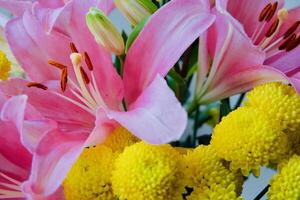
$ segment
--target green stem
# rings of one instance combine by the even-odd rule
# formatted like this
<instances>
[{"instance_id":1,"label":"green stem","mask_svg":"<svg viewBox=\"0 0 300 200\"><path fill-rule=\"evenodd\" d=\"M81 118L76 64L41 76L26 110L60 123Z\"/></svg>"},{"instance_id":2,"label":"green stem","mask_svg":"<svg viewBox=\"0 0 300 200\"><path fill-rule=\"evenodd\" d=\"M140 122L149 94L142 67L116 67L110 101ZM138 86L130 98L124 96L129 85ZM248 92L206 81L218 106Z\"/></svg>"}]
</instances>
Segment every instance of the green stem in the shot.
<instances>
[{"instance_id":1,"label":"green stem","mask_svg":"<svg viewBox=\"0 0 300 200\"><path fill-rule=\"evenodd\" d=\"M121 77L123 77L124 65L123 56L121 55L119 55L117 56L120 62L120 69L119 73Z\"/></svg>"},{"instance_id":2,"label":"green stem","mask_svg":"<svg viewBox=\"0 0 300 200\"><path fill-rule=\"evenodd\" d=\"M245 93L242 93L239 97L239 98L234 107L234 110L241 106L242 103L244 99L245 95Z\"/></svg>"},{"instance_id":3,"label":"green stem","mask_svg":"<svg viewBox=\"0 0 300 200\"><path fill-rule=\"evenodd\" d=\"M192 142L195 147L196 145L197 134L198 126L199 112L199 107L197 107L194 120L194 126L192 138Z\"/></svg>"},{"instance_id":4,"label":"green stem","mask_svg":"<svg viewBox=\"0 0 300 200\"><path fill-rule=\"evenodd\" d=\"M199 103L195 100L194 99L187 109L188 114L190 117L192 113L197 109L198 109L199 105Z\"/></svg>"},{"instance_id":5,"label":"green stem","mask_svg":"<svg viewBox=\"0 0 300 200\"><path fill-rule=\"evenodd\" d=\"M270 186L271 185L267 185L254 199L255 200L259 200L267 193Z\"/></svg>"}]
</instances>

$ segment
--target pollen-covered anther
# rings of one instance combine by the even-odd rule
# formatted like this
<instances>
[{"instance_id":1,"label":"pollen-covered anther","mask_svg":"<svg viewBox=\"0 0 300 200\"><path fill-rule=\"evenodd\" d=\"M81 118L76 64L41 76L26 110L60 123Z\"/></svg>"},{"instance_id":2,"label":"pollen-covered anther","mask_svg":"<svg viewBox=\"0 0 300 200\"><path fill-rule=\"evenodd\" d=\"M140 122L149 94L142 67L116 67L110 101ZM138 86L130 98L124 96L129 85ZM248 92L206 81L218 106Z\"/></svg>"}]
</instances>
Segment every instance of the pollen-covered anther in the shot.
<instances>
[{"instance_id":1,"label":"pollen-covered anther","mask_svg":"<svg viewBox=\"0 0 300 200\"><path fill-rule=\"evenodd\" d=\"M62 69L67 68L67 66L65 66L65 65L53 60L48 60L48 64L49 64L61 70L64 70Z\"/></svg>"},{"instance_id":2,"label":"pollen-covered anther","mask_svg":"<svg viewBox=\"0 0 300 200\"><path fill-rule=\"evenodd\" d=\"M74 53L78 53L79 52L76 47L74 43L72 42L70 42L70 48L73 54Z\"/></svg>"},{"instance_id":3,"label":"pollen-covered anther","mask_svg":"<svg viewBox=\"0 0 300 200\"><path fill-rule=\"evenodd\" d=\"M272 5L272 6L269 11L267 17L266 15L265 21L269 22L273 17L276 12L276 11L278 7L278 2L277 1L273 4Z\"/></svg>"},{"instance_id":4,"label":"pollen-covered anther","mask_svg":"<svg viewBox=\"0 0 300 200\"><path fill-rule=\"evenodd\" d=\"M90 82L90 80L87 74L83 68L81 67L80 66L80 71L82 78L85 83L85 84L89 84Z\"/></svg>"},{"instance_id":5,"label":"pollen-covered anther","mask_svg":"<svg viewBox=\"0 0 300 200\"><path fill-rule=\"evenodd\" d=\"M288 52L296 48L300 43L300 35L298 35L298 37L294 39L287 45L286 50Z\"/></svg>"},{"instance_id":6,"label":"pollen-covered anther","mask_svg":"<svg viewBox=\"0 0 300 200\"><path fill-rule=\"evenodd\" d=\"M259 16L259 22L261 22L265 20L270 11L272 7L272 4L270 3L266 5L262 10Z\"/></svg>"},{"instance_id":7,"label":"pollen-covered anther","mask_svg":"<svg viewBox=\"0 0 300 200\"><path fill-rule=\"evenodd\" d=\"M276 31L279 25L279 21L280 23L279 19L276 19L272 24L268 30L265 36L268 38L272 36Z\"/></svg>"},{"instance_id":8,"label":"pollen-covered anther","mask_svg":"<svg viewBox=\"0 0 300 200\"><path fill-rule=\"evenodd\" d=\"M33 87L35 87L40 89L47 90L48 88L48 87L40 83L34 82L30 82L25 85L30 88Z\"/></svg>"},{"instance_id":9,"label":"pollen-covered anther","mask_svg":"<svg viewBox=\"0 0 300 200\"><path fill-rule=\"evenodd\" d=\"M65 68L62 70L61 77L61 88L62 92L65 92L68 80L68 73L67 68Z\"/></svg>"},{"instance_id":10,"label":"pollen-covered anther","mask_svg":"<svg viewBox=\"0 0 300 200\"><path fill-rule=\"evenodd\" d=\"M297 35L294 33L290 35L278 48L279 50L283 50L287 48L287 46L297 38Z\"/></svg>"},{"instance_id":11,"label":"pollen-covered anther","mask_svg":"<svg viewBox=\"0 0 300 200\"><path fill-rule=\"evenodd\" d=\"M87 52L84 52L84 54L85 62L87 66L90 71L93 71L93 65L89 56Z\"/></svg>"},{"instance_id":12,"label":"pollen-covered anther","mask_svg":"<svg viewBox=\"0 0 300 200\"><path fill-rule=\"evenodd\" d=\"M288 38L290 35L294 34L300 24L300 21L298 21L294 23L284 34L284 39Z\"/></svg>"}]
</instances>

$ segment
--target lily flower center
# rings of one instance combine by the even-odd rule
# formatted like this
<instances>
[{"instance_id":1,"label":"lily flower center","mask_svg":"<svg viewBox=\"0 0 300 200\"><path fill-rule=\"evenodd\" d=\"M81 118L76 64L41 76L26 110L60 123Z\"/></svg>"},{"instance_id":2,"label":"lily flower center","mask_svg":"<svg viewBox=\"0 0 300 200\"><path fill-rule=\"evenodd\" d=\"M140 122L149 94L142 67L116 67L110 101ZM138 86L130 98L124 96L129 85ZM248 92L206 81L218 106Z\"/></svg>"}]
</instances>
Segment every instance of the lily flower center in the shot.
<instances>
[{"instance_id":1,"label":"lily flower center","mask_svg":"<svg viewBox=\"0 0 300 200\"><path fill-rule=\"evenodd\" d=\"M4 180L2 181L1 179L0 184L0 199L20 198L25 198L25 197L21 190L21 182L5 174L0 172L0 178Z\"/></svg>"},{"instance_id":2,"label":"lily flower center","mask_svg":"<svg viewBox=\"0 0 300 200\"><path fill-rule=\"evenodd\" d=\"M262 50L266 52L267 59L284 52L288 52L294 50L300 43L300 35L297 31L300 24L300 21L294 22L289 28L285 30L284 34L281 35L281 29L286 22L288 17L288 10L284 8L278 10L278 2L270 3L265 6L260 13L258 17L259 24L257 26L251 37L252 40L255 45L260 46Z\"/></svg>"},{"instance_id":3,"label":"lily flower center","mask_svg":"<svg viewBox=\"0 0 300 200\"><path fill-rule=\"evenodd\" d=\"M80 54L77 49L73 42L70 43L70 48L72 52L70 55L70 58L73 66L73 70L75 74L75 81L68 75L68 67L65 65L53 60L48 60L49 64L57 68L61 71L60 84L62 93L57 92L51 90L50 92L67 101L81 108L94 115L98 107L106 107L105 103L98 88L95 76L93 70L93 65L89 56L87 52ZM40 83L31 82L26 85L29 87L34 87L45 90L48 90L48 87ZM86 65L88 69L89 73L83 68L82 63L83 58ZM72 95L66 95L64 94L67 89L69 85L68 89Z\"/></svg>"}]
</instances>

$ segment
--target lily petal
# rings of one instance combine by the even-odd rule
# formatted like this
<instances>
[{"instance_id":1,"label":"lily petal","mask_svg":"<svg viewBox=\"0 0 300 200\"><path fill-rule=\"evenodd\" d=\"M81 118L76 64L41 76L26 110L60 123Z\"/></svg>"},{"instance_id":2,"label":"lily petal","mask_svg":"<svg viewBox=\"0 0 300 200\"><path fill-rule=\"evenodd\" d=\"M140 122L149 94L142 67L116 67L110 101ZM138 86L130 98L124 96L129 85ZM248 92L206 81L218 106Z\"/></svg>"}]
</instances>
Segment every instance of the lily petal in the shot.
<instances>
[{"instance_id":1,"label":"lily petal","mask_svg":"<svg viewBox=\"0 0 300 200\"><path fill-rule=\"evenodd\" d=\"M56 128L56 123L50 120L44 119L34 108L27 104L27 96L23 95L19 95L11 98L5 103L2 109L1 114L1 119L5 121L10 121L14 123L19 132L21 136L21 142L30 152L34 152L39 142L46 132L55 128Z\"/></svg>"},{"instance_id":2,"label":"lily petal","mask_svg":"<svg viewBox=\"0 0 300 200\"><path fill-rule=\"evenodd\" d=\"M27 183L29 185L23 186L29 190L25 192L31 192L37 195L41 195L46 196L53 194L60 186L68 172L71 167L76 160L79 156L83 148L84 143L87 138L87 134L66 134L58 130L54 130L47 133L45 137L41 141L38 148L33 157L32 167L31 174Z\"/></svg>"},{"instance_id":3,"label":"lily petal","mask_svg":"<svg viewBox=\"0 0 300 200\"><path fill-rule=\"evenodd\" d=\"M0 0L0 7L8 10L14 14L16 16L21 16L24 12L25 10L30 8L32 4L32 1L27 1L21 0L23 1L17 0Z\"/></svg>"},{"instance_id":4,"label":"lily petal","mask_svg":"<svg viewBox=\"0 0 300 200\"><path fill-rule=\"evenodd\" d=\"M5 33L8 41L10 45L11 49L15 56L18 61L26 72L30 78L38 82L41 82L45 80L55 80L59 75L57 70L50 67L48 67L47 58L47 54L43 49L39 48L38 44L33 41L33 40L27 32L23 24L22 18L17 18L8 22L6 26Z\"/></svg>"},{"instance_id":5,"label":"lily petal","mask_svg":"<svg viewBox=\"0 0 300 200\"><path fill-rule=\"evenodd\" d=\"M162 144L177 140L180 138L187 124L187 114L178 101L172 91L171 91L162 77L158 75L155 79L143 92L138 98L130 107L128 112L116 112L118 111L107 110L108 117L115 120L130 131L132 133L141 139L153 144Z\"/></svg>"},{"instance_id":6,"label":"lily petal","mask_svg":"<svg viewBox=\"0 0 300 200\"><path fill-rule=\"evenodd\" d=\"M169 70L177 61L190 44L196 40L214 21L214 16L208 12L210 12L210 6L208 1L204 0L174 0L167 4L155 13L150 19L132 45L128 52L125 63L124 70L125 97L128 104L132 103L151 82L156 76L158 74L165 76Z\"/></svg>"}]
</instances>

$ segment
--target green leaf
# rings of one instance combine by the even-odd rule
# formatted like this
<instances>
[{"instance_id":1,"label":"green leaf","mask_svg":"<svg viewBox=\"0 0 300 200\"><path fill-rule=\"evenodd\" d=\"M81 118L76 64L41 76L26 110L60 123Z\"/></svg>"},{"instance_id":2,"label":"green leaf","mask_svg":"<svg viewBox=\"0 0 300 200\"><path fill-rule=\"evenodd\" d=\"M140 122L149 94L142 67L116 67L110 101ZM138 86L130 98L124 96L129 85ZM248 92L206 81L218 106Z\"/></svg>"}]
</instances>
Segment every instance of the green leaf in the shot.
<instances>
[{"instance_id":1,"label":"green leaf","mask_svg":"<svg viewBox=\"0 0 300 200\"><path fill-rule=\"evenodd\" d=\"M144 19L135 26L132 32L129 36L126 42L125 51L126 55L128 51L131 46L141 31L147 22L149 18L150 17L145 17Z\"/></svg>"}]
</instances>

